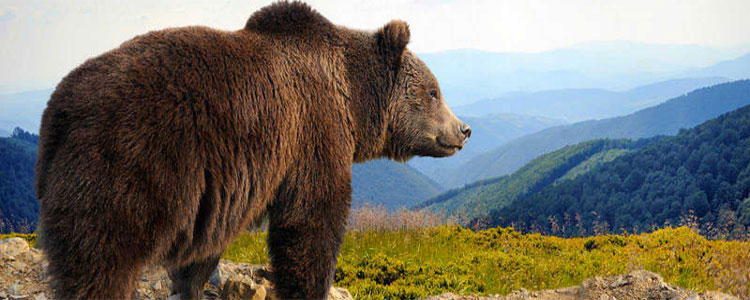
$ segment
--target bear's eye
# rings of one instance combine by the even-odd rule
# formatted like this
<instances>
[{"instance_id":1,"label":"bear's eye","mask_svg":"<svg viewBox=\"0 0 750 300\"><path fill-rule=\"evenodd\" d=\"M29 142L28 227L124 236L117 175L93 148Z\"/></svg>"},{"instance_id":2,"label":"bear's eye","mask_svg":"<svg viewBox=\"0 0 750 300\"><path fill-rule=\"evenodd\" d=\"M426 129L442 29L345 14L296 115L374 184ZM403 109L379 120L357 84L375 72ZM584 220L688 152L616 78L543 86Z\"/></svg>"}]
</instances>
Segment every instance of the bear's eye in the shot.
<instances>
[{"instance_id":1,"label":"bear's eye","mask_svg":"<svg viewBox=\"0 0 750 300\"><path fill-rule=\"evenodd\" d=\"M436 90L431 90L429 93L429 94L431 98L431 100L436 100L438 97L438 95Z\"/></svg>"}]
</instances>

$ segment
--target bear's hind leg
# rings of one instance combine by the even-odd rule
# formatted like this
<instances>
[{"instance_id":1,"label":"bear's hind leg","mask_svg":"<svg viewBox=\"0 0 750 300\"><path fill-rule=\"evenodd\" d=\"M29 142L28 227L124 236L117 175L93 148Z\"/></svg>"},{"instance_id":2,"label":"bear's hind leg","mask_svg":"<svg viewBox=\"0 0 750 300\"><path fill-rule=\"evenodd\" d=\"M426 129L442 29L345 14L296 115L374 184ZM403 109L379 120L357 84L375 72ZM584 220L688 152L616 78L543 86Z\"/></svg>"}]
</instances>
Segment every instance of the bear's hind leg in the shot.
<instances>
[{"instance_id":1,"label":"bear's hind leg","mask_svg":"<svg viewBox=\"0 0 750 300\"><path fill-rule=\"evenodd\" d=\"M139 232L139 227L127 222L132 219L142 220L144 218L125 218L112 216L115 212L97 213L89 210L82 204L74 205L60 197L50 197L44 200L40 215L40 226L41 245L49 263L48 272L54 299L129 299L134 297L137 280L143 267L153 258L153 240L148 234ZM96 204L104 201L89 200Z\"/></svg>"},{"instance_id":2,"label":"bear's hind leg","mask_svg":"<svg viewBox=\"0 0 750 300\"><path fill-rule=\"evenodd\" d=\"M201 299L205 284L216 268L220 259L220 255L215 255L202 261L194 262L182 267L175 268L169 271L169 276L173 283L172 288L172 293L175 294L179 293L183 300Z\"/></svg>"},{"instance_id":3,"label":"bear's hind leg","mask_svg":"<svg viewBox=\"0 0 750 300\"><path fill-rule=\"evenodd\" d=\"M55 244L60 247L53 251L50 246L45 248L49 263L50 284L53 291L53 299L129 299L134 298L137 279L143 263L141 257L126 255L108 246L99 248L87 247L77 247L57 240ZM56 239L49 235L45 235L44 239ZM47 240L42 243L48 244L52 241Z\"/></svg>"}]
</instances>

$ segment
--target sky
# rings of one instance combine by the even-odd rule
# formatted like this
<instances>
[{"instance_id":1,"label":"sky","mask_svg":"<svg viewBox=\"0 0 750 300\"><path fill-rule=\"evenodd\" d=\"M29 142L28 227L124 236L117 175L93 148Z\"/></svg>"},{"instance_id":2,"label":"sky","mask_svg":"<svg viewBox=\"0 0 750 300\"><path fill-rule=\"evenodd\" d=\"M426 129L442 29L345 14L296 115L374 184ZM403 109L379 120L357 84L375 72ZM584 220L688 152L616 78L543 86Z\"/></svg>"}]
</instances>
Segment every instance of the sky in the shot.
<instances>
[{"instance_id":1,"label":"sky","mask_svg":"<svg viewBox=\"0 0 750 300\"><path fill-rule=\"evenodd\" d=\"M412 40L408 48L418 53L470 48L498 52L540 52L592 41L621 40L648 43L673 44L693 44L722 47L750 44L750 0L434 0L390 0L374 1L354 0L306 1L333 22L353 28L373 30L393 19L403 19L410 24ZM250 13L272 2L264 0L195 1L131 0L127 1L73 0L0 0L0 92L53 86L68 72L87 59L102 53L139 34L168 27L203 25L228 30L241 29Z\"/></svg>"}]
</instances>

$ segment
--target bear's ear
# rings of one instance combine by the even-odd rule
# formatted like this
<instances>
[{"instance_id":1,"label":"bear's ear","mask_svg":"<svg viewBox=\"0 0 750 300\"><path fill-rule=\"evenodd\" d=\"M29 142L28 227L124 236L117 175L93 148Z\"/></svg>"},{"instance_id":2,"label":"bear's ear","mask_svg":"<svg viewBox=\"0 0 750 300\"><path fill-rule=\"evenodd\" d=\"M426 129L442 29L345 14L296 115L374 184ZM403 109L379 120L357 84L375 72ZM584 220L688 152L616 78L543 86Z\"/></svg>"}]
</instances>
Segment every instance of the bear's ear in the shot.
<instances>
[{"instance_id":1,"label":"bear's ear","mask_svg":"<svg viewBox=\"0 0 750 300\"><path fill-rule=\"evenodd\" d=\"M408 24L401 20L393 20L379 30L377 31L376 36L379 48L389 62L398 63L410 39L410 32Z\"/></svg>"}]
</instances>

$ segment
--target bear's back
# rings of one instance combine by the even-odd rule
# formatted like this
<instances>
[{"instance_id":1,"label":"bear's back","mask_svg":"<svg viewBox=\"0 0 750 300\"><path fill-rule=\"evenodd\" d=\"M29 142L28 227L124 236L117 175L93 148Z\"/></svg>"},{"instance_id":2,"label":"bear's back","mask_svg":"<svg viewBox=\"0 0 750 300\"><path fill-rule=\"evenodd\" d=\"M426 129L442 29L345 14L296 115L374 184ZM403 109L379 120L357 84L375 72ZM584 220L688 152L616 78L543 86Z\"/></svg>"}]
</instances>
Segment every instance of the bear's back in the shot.
<instances>
[{"instance_id":1,"label":"bear's back","mask_svg":"<svg viewBox=\"0 0 750 300\"><path fill-rule=\"evenodd\" d=\"M37 171L37 192L39 199L43 198L47 181L47 170L54 160L70 160L73 154L83 150L92 153L107 153L109 159L136 162L155 155L174 161L174 148L178 146L189 152L198 142L188 137L197 135L197 131L220 125L227 129L242 124L216 124L217 120L235 120L231 118L223 118L217 110L237 91L232 89L244 84L236 74L246 72L244 64L229 61L250 58L262 65L263 58L248 52L255 48L241 44L262 44L262 41L253 41L251 36L200 27L183 27L150 32L125 42L117 48L88 60L65 76L53 93L42 116ZM137 145L138 152L125 148ZM206 115L215 115L215 119L207 119Z\"/></svg>"}]
</instances>

